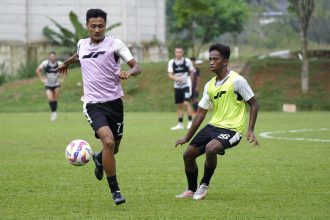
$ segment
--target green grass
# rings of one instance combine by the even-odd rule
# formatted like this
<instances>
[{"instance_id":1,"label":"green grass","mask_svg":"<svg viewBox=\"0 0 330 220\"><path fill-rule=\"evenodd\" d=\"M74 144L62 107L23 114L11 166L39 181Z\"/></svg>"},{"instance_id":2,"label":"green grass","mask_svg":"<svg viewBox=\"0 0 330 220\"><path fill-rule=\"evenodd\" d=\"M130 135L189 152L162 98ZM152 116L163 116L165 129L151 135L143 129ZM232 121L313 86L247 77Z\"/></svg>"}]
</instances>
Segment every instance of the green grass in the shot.
<instances>
[{"instance_id":1,"label":"green grass","mask_svg":"<svg viewBox=\"0 0 330 220\"><path fill-rule=\"evenodd\" d=\"M330 111L330 85L329 74L330 64L329 59L310 60L310 90L308 94L301 94L300 85L300 61L292 60L269 59L263 60L254 59L248 62L250 68L245 68L244 73L254 91L261 110L266 111L281 111L283 103L293 103L297 105L298 111L315 110ZM131 112L136 111L143 112L147 111L170 112L176 110L173 99L173 82L167 78L167 63L162 62L160 63L147 63L141 64L143 71L141 75L122 82L125 94L124 98L126 111ZM6 84L0 87L0 112L48 112L49 108L46 100L44 86L37 78L28 80L18 81ZM81 77L80 68L69 69L69 75L62 86L62 92L59 101L59 111L72 112L80 111L81 107L82 86L77 85L82 82ZM204 62L200 67L202 81L200 91L201 94L205 84L214 74L209 71L208 62ZM233 61L231 64L235 70L235 65L243 61Z\"/></svg>"},{"instance_id":2,"label":"green grass","mask_svg":"<svg viewBox=\"0 0 330 220\"><path fill-rule=\"evenodd\" d=\"M176 200L173 196L185 189L186 183L183 167L182 154L186 147L173 148L175 140L184 135L185 131L172 132L168 129L176 123L175 113L158 112L142 113L127 113L125 117L125 129L124 136L117 159L118 177L122 191L127 199L127 203L118 207L114 205L110 197L106 181L97 181L93 174L93 163L80 167L74 167L67 163L64 156L65 146L73 139L85 139L91 144L94 151L100 150L100 142L93 138L93 133L82 113L60 113L58 121L52 124L49 120L49 113L0 113L0 151L1 159L0 184L0 219L330 219L330 152L329 143L301 141L292 141L258 138L262 145L257 148L250 147L244 138L238 146L227 151L225 156L219 158L218 167L212 180L208 194L204 201ZM330 120L330 112L304 112L291 114L260 112L255 133L266 131L281 131L285 130L329 128ZM307 137L330 139L329 131L309 131ZM204 155L198 161L201 179ZM305 137L306 133L297 133L295 137Z\"/></svg>"}]
</instances>

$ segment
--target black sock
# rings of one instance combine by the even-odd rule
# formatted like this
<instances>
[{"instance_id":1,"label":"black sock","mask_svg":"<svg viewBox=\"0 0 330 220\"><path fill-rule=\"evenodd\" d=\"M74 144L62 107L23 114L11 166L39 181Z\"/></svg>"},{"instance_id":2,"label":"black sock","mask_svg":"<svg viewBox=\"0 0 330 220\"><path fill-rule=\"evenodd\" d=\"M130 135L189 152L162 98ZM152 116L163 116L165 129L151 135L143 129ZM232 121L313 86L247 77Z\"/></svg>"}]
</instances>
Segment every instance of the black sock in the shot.
<instances>
[{"instance_id":1,"label":"black sock","mask_svg":"<svg viewBox=\"0 0 330 220\"><path fill-rule=\"evenodd\" d=\"M57 110L57 101L50 101L49 104L51 111L54 112Z\"/></svg>"},{"instance_id":2,"label":"black sock","mask_svg":"<svg viewBox=\"0 0 330 220\"><path fill-rule=\"evenodd\" d=\"M188 120L191 121L192 120L192 116L188 116Z\"/></svg>"},{"instance_id":3,"label":"black sock","mask_svg":"<svg viewBox=\"0 0 330 220\"><path fill-rule=\"evenodd\" d=\"M114 192L120 190L118 184L116 177L116 175L108 177L107 178L108 184L112 194Z\"/></svg>"},{"instance_id":4,"label":"black sock","mask_svg":"<svg viewBox=\"0 0 330 220\"><path fill-rule=\"evenodd\" d=\"M183 118L181 116L179 119L178 117L178 122L181 123L183 122Z\"/></svg>"},{"instance_id":5,"label":"black sock","mask_svg":"<svg viewBox=\"0 0 330 220\"><path fill-rule=\"evenodd\" d=\"M209 185L210 180L215 170L215 166L214 168L209 168L205 166L204 167L204 175L200 183L200 184L205 183L207 185Z\"/></svg>"},{"instance_id":6,"label":"black sock","mask_svg":"<svg viewBox=\"0 0 330 220\"><path fill-rule=\"evenodd\" d=\"M190 190L194 192L196 191L197 187L197 186L198 170L191 172L185 171L186 173L188 184L188 190Z\"/></svg>"},{"instance_id":7,"label":"black sock","mask_svg":"<svg viewBox=\"0 0 330 220\"><path fill-rule=\"evenodd\" d=\"M97 162L101 165L102 165L102 150L96 157Z\"/></svg>"}]
</instances>

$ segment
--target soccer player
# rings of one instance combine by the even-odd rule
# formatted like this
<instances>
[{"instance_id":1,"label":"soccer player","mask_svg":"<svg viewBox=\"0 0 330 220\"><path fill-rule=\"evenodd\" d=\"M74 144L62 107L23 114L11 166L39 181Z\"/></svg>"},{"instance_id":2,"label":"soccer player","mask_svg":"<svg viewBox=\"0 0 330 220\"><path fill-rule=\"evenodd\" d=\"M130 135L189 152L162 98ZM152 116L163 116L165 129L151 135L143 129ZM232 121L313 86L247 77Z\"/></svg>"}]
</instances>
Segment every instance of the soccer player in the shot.
<instances>
[{"instance_id":1,"label":"soccer player","mask_svg":"<svg viewBox=\"0 0 330 220\"><path fill-rule=\"evenodd\" d=\"M251 89L246 80L239 74L227 68L230 55L230 47L220 44L215 44L210 46L209 51L210 70L216 74L205 86L202 99L199 103L199 107L197 113L194 118L192 125L185 137L178 139L175 146L181 145L189 142L201 124L210 108L214 107L213 115L209 123L202 129L197 134L192 140L183 155L186 176L188 183L188 187L186 191L176 196L176 198L183 198L192 197L196 200L200 200L204 198L207 192L211 178L217 166L217 155L224 155L226 149L236 146L241 140L245 117L246 102L250 106L249 120L247 134L247 140L255 145L259 145L254 133L254 127L256 122L258 110L257 102ZM205 153L206 157L204 167L204 175L201 180L199 187L197 187L198 169L196 162L196 158Z\"/></svg>"},{"instance_id":2,"label":"soccer player","mask_svg":"<svg viewBox=\"0 0 330 220\"><path fill-rule=\"evenodd\" d=\"M118 205L126 201L120 190L116 175L116 170L115 155L118 151L123 133L123 103L121 98L123 95L120 79L124 80L137 75L142 71L127 47L121 40L106 36L105 35L107 16L106 12L100 9L89 9L86 15L86 26L89 34L89 38L79 40L77 47L77 52L63 63L58 69L59 73L63 74L67 74L67 69L70 64L80 62L82 73L84 94L82 98L83 103L83 112L91 126L95 132L95 137L100 139L103 147L102 152L93 154L93 159L96 167L94 172L97 179L100 180L103 178L103 168L106 174L109 187L115 204ZM121 71L120 66L120 59L127 63L130 69L126 71Z\"/></svg>"},{"instance_id":3,"label":"soccer player","mask_svg":"<svg viewBox=\"0 0 330 220\"><path fill-rule=\"evenodd\" d=\"M191 87L191 75L194 69L192 63L190 59L184 57L184 51L182 47L178 46L175 49L175 59L171 59L168 63L168 75L170 79L174 81L174 85L175 103L177 107L178 124L170 129L175 130L184 129L183 120L183 106L185 106L188 119L187 129L191 128L192 118L192 110L190 105L191 93L192 92Z\"/></svg>"},{"instance_id":4,"label":"soccer player","mask_svg":"<svg viewBox=\"0 0 330 220\"><path fill-rule=\"evenodd\" d=\"M202 62L200 61L196 61L196 58L194 57L192 57L190 58L193 64L194 70L192 76L192 91L191 100L193 108L193 110L195 115L198 109L198 99L199 95L200 79L200 69L196 66Z\"/></svg>"},{"instance_id":5,"label":"soccer player","mask_svg":"<svg viewBox=\"0 0 330 220\"><path fill-rule=\"evenodd\" d=\"M50 52L48 56L48 59L43 61L36 69L35 72L37 76L38 76L40 80L45 86L46 94L49 104L51 111L51 116L50 120L54 122L57 118L57 103L60 93L60 84L63 80L64 79L60 79L57 73L57 67L62 64L62 62L57 60L57 57L55 52ZM45 73L44 75L41 73Z\"/></svg>"}]
</instances>

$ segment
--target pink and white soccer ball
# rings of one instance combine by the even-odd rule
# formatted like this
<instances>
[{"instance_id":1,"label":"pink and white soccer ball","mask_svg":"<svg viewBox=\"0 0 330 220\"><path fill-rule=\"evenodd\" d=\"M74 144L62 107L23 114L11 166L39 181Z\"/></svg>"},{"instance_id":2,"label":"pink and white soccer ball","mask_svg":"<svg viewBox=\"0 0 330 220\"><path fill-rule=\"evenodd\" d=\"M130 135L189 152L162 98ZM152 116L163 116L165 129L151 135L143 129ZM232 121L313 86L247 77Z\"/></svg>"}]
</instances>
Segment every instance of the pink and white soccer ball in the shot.
<instances>
[{"instance_id":1,"label":"pink and white soccer ball","mask_svg":"<svg viewBox=\"0 0 330 220\"><path fill-rule=\"evenodd\" d=\"M73 140L68 144L66 148L65 153L66 158L70 164L77 166L81 166L87 164L92 158L92 150L90 146L87 141L81 140Z\"/></svg>"}]
</instances>

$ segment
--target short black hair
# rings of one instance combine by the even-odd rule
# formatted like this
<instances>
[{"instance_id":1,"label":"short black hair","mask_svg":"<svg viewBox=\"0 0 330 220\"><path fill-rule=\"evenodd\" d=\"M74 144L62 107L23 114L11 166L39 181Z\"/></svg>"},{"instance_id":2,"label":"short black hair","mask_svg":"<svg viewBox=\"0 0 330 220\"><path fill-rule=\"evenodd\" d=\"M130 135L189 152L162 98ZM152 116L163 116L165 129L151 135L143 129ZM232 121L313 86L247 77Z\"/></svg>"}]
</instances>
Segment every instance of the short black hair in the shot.
<instances>
[{"instance_id":1,"label":"short black hair","mask_svg":"<svg viewBox=\"0 0 330 220\"><path fill-rule=\"evenodd\" d=\"M231 51L229 46L217 43L218 44L212 44L209 49L209 53L210 52L214 50L217 50L221 55L223 58L229 60Z\"/></svg>"},{"instance_id":2,"label":"short black hair","mask_svg":"<svg viewBox=\"0 0 330 220\"><path fill-rule=\"evenodd\" d=\"M52 55L56 55L56 52L55 51L51 51L50 53L49 51L49 55L54 54Z\"/></svg>"},{"instance_id":3,"label":"short black hair","mask_svg":"<svg viewBox=\"0 0 330 220\"><path fill-rule=\"evenodd\" d=\"M104 19L104 20L106 24L107 17L107 13L100 9L89 9L86 14L86 22L88 22L90 18L96 18L100 17Z\"/></svg>"}]
</instances>

